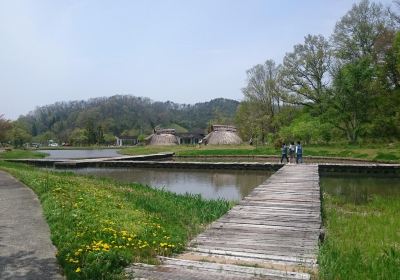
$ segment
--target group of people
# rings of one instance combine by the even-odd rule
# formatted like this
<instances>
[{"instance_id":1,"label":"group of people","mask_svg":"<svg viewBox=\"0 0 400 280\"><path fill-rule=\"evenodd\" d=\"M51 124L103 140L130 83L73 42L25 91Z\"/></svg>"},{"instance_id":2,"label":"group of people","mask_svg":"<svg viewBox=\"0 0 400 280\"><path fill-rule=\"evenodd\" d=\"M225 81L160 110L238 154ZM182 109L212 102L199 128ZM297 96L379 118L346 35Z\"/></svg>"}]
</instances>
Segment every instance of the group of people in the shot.
<instances>
[{"instance_id":1,"label":"group of people","mask_svg":"<svg viewBox=\"0 0 400 280\"><path fill-rule=\"evenodd\" d=\"M291 142L289 146L289 147L284 143L282 144L281 153L281 161L279 162L283 163L283 160L286 159L287 163L294 163L294 159L296 156L296 164L301 163L303 163L303 161L302 157L303 151L300 141L298 141L296 146L294 142ZM289 159L288 156L288 152L289 154Z\"/></svg>"}]
</instances>

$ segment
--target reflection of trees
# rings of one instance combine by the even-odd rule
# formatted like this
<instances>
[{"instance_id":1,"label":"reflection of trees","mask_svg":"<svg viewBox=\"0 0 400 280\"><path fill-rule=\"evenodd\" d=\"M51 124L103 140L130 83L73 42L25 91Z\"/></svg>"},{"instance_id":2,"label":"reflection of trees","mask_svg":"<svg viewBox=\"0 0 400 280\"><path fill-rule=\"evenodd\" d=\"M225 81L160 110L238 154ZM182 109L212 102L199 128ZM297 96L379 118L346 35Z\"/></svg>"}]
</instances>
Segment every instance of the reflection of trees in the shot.
<instances>
[{"instance_id":1,"label":"reflection of trees","mask_svg":"<svg viewBox=\"0 0 400 280\"><path fill-rule=\"evenodd\" d=\"M367 203L374 196L400 196L400 180L394 178L370 177L346 177L342 178L332 177L323 177L321 181L321 185L324 191L332 195L344 198L345 201L357 204Z\"/></svg>"},{"instance_id":2,"label":"reflection of trees","mask_svg":"<svg viewBox=\"0 0 400 280\"><path fill-rule=\"evenodd\" d=\"M182 193L186 192L206 194L206 197L215 198L219 196L229 199L233 197L243 197L250 193L251 190L265 181L269 174L267 171L220 170L176 169L125 168L90 168L82 170L77 170L78 173L90 174L95 176L110 177L117 180L127 182L136 182L154 187L160 188L164 187L170 190Z\"/></svg>"},{"instance_id":3,"label":"reflection of trees","mask_svg":"<svg viewBox=\"0 0 400 280\"><path fill-rule=\"evenodd\" d=\"M265 181L268 176L267 172L247 171L232 171L232 173L220 173L219 171L212 174L212 185L217 192L219 188L228 187L232 187L236 189L240 193L241 197L248 195L251 191L253 189ZM221 172L226 172L225 170Z\"/></svg>"}]
</instances>

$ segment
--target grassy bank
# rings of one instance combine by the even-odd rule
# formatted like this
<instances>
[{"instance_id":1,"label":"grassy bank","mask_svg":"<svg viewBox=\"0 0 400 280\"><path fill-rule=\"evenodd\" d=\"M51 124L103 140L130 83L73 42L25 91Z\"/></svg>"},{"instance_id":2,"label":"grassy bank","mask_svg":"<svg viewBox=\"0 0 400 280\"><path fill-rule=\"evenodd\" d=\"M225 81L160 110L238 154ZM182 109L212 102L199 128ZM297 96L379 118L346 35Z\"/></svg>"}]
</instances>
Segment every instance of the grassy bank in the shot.
<instances>
[{"instance_id":1,"label":"grassy bank","mask_svg":"<svg viewBox=\"0 0 400 280\"><path fill-rule=\"evenodd\" d=\"M155 255L169 255L174 252L181 251L188 239L201 230L205 224L209 223L225 213L231 206L227 201L210 201L202 199L198 196L185 196L151 188L137 184L125 184L105 179L101 180L67 173L61 173L41 170L29 166L0 162L0 168L10 173L34 190L40 199L45 215L51 231L52 240L58 250L58 259L69 279L119 279L124 266L132 262L155 263Z\"/></svg>"},{"instance_id":2,"label":"grassy bank","mask_svg":"<svg viewBox=\"0 0 400 280\"><path fill-rule=\"evenodd\" d=\"M139 154L146 154L162 152L174 152L179 156L255 156L259 155L263 156L272 155L280 156L280 149L277 149L271 146L262 146L256 147L248 145L220 146L206 145L208 146L190 146L181 145L177 146L142 146L127 148L122 150L121 153L130 155ZM304 152L304 156L335 157L354 159L361 159L373 161L378 161L398 163L400 162L400 144L396 143L397 144L367 145L362 146L356 145L337 144L333 145L307 145L303 146Z\"/></svg>"},{"instance_id":3,"label":"grassy bank","mask_svg":"<svg viewBox=\"0 0 400 280\"><path fill-rule=\"evenodd\" d=\"M16 149L14 150L8 151L4 151L0 152L0 159L15 159L34 158L44 158L48 154L39 152L28 150L22 150Z\"/></svg>"},{"instance_id":4,"label":"grassy bank","mask_svg":"<svg viewBox=\"0 0 400 280\"><path fill-rule=\"evenodd\" d=\"M399 215L400 211L400 197L395 197L385 198L376 196L366 204L360 205L345 202L337 197L324 195L324 218L326 230L326 238L321 248L319 257L320 279L398 279L400 272L400 237L399 233L400 223Z\"/></svg>"}]
</instances>

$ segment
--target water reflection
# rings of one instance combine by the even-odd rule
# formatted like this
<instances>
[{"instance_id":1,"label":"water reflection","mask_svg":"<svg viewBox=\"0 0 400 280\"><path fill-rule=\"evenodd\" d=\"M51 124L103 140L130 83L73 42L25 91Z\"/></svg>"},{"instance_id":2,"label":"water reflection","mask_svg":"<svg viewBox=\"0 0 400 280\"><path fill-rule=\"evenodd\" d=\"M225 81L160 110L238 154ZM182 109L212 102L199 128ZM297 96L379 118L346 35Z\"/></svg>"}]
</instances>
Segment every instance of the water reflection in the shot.
<instances>
[{"instance_id":1,"label":"water reflection","mask_svg":"<svg viewBox=\"0 0 400 280\"><path fill-rule=\"evenodd\" d=\"M322 191L342 198L347 202L351 202L357 204L367 203L374 195L387 197L394 196L400 196L400 178L389 178L357 175L349 176L339 175L341 176L322 176L320 183Z\"/></svg>"},{"instance_id":2,"label":"water reflection","mask_svg":"<svg viewBox=\"0 0 400 280\"><path fill-rule=\"evenodd\" d=\"M91 149L85 150L81 149L83 150L40 150L40 152L43 152L49 154L49 156L45 158L50 159L70 159L91 158L114 157L122 156L119 154L117 149Z\"/></svg>"},{"instance_id":3,"label":"water reflection","mask_svg":"<svg viewBox=\"0 0 400 280\"><path fill-rule=\"evenodd\" d=\"M107 177L126 182L136 182L159 188L163 188L181 194L186 193L199 194L205 198L212 199L221 198L229 200L239 200L249 194L253 188L264 182L271 174L269 171L218 170L191 170L165 169L111 168L86 168L74 170L76 173L96 176L101 177Z\"/></svg>"}]
</instances>

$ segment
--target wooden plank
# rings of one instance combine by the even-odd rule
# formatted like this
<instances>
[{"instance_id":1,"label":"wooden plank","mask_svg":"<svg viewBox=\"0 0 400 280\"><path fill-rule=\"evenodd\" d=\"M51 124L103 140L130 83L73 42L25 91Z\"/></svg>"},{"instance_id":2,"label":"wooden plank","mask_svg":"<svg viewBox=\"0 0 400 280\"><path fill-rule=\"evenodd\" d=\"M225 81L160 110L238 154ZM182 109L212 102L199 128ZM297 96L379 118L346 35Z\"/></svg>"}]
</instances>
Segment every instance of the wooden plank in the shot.
<instances>
[{"instance_id":1,"label":"wooden plank","mask_svg":"<svg viewBox=\"0 0 400 280\"><path fill-rule=\"evenodd\" d=\"M242 252L238 252L227 250L214 250L208 249L196 248L190 247L192 248L187 248L191 251L212 254L219 255L223 255L239 257L251 258L256 259L276 261L280 261L288 263L296 263L301 264L307 266L312 266L316 265L316 259L312 258L293 257L289 256L281 256L266 254L262 254Z\"/></svg>"},{"instance_id":2,"label":"wooden plank","mask_svg":"<svg viewBox=\"0 0 400 280\"><path fill-rule=\"evenodd\" d=\"M232 246L232 248L239 247L243 248L256 249L264 250L264 252L282 251L283 252L294 252L307 253L311 252L315 254L315 246L308 246L292 245L284 244L273 242L258 242L260 241L255 242L251 240L244 241L240 240L232 240L228 241L220 240L204 240L200 241L191 243L191 247L195 247L214 246L216 247L221 246L223 247Z\"/></svg>"},{"instance_id":3,"label":"wooden plank","mask_svg":"<svg viewBox=\"0 0 400 280\"><path fill-rule=\"evenodd\" d=\"M305 273L292 272L275 270L270 269L241 266L227 264L223 265L214 263L199 262L195 261L185 260L176 259L163 257L161 259L164 264L171 265L182 266L194 268L205 269L212 271L229 272L237 272L244 273L248 274L252 276L271 277L282 277L282 279L309 279L309 275Z\"/></svg>"},{"instance_id":4,"label":"wooden plank","mask_svg":"<svg viewBox=\"0 0 400 280\"><path fill-rule=\"evenodd\" d=\"M229 262L244 262L248 265L258 265L269 268L278 268L279 273L287 274L287 268L298 271L300 267L307 267L313 269L317 266L316 262L321 224L321 207L318 170L318 165L285 165L262 184L256 188L245 198L225 215L213 223L203 232L190 242L189 253L184 253L176 259L170 259L165 261L164 267L177 269L181 267L188 267L192 265L197 269L204 269L212 271L217 267L233 276L237 272L235 267L229 268ZM194 257L197 261L203 259L210 261L218 259L218 263L200 263L185 259ZM310 274L306 273L300 277L310 278Z\"/></svg>"},{"instance_id":5,"label":"wooden plank","mask_svg":"<svg viewBox=\"0 0 400 280\"><path fill-rule=\"evenodd\" d=\"M226 246L213 244L200 244L202 245L193 246L192 248L204 249L213 250L226 250L238 252L253 253L262 254L267 252L271 255L281 256L298 257L300 256L306 258L314 258L316 253L311 250L307 252L303 250L283 250L283 248L268 248L268 250L265 250L265 247L252 247L241 245L233 245L226 244Z\"/></svg>"}]
</instances>

